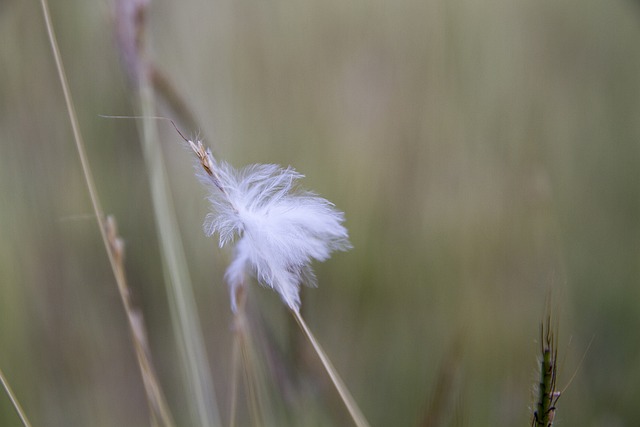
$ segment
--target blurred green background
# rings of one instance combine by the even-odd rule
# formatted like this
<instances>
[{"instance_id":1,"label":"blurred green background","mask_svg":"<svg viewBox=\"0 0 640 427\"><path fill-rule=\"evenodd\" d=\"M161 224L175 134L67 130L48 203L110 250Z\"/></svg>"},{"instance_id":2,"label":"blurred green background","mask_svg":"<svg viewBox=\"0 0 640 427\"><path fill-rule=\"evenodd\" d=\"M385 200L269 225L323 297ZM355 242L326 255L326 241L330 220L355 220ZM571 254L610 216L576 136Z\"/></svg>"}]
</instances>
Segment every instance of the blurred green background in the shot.
<instances>
[{"instance_id":1,"label":"blurred green background","mask_svg":"<svg viewBox=\"0 0 640 427\"><path fill-rule=\"evenodd\" d=\"M560 389L577 375L558 403L558 425L640 426L640 129L640 7L635 1L559 0L254 1L250 0L185 1L153 0L148 18L148 40L153 60L165 71L198 117L202 129L184 129L187 134L203 133L217 154L238 167L255 162L291 165L307 176L303 183L344 210L354 249L315 267L320 287L303 291L303 313L373 426L421 426L436 395L444 398L442 425L497 426L528 425L537 373L539 324L548 304L559 325ZM89 202L38 2L6 0L0 3L0 365L35 426L148 426L148 412L125 316ZM135 121L103 119L98 114L134 114L135 92L129 85L115 44L112 3L73 0L51 3L53 19L103 208L116 217L127 246L127 273L136 304L143 309L158 373L179 425L190 425L169 312L148 181ZM194 178L191 157L170 125L159 122L160 135L224 425L229 409L232 317L223 273L230 254L201 233L206 210L205 191ZM305 343L274 292L254 286L250 298L264 331L294 369L287 374L297 389L295 398L271 395L280 426L351 425L345 410L320 370L291 349ZM0 426L20 425L4 393L0 397ZM436 385L443 372L451 377L447 394ZM160 103L158 114L171 115Z\"/></svg>"}]
</instances>

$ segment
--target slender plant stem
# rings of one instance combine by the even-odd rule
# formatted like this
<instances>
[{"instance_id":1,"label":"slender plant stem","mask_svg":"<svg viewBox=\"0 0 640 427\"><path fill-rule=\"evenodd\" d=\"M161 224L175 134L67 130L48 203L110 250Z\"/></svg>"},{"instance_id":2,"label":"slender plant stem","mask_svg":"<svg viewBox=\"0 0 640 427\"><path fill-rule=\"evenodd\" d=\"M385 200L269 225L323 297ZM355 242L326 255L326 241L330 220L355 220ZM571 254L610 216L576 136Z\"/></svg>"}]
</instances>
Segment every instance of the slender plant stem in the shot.
<instances>
[{"instance_id":1,"label":"slender plant stem","mask_svg":"<svg viewBox=\"0 0 640 427\"><path fill-rule=\"evenodd\" d=\"M173 426L173 421L156 376L153 370L149 355L142 346L139 335L141 331L137 330L134 318L134 312L129 299L129 293L121 257L116 255L113 243L108 234L108 228L96 189L80 129L74 105L52 23L47 0L41 0L42 8L49 39L64 97L77 151L80 159L84 177L89 193L94 213L98 222L100 232L125 310L127 314L137 357L149 402L152 419L156 419L156 411L160 417L165 427Z\"/></svg>"},{"instance_id":2,"label":"slender plant stem","mask_svg":"<svg viewBox=\"0 0 640 427\"><path fill-rule=\"evenodd\" d=\"M115 255L117 263L117 279L119 292L129 323L134 347L141 372L151 416L152 426L160 425L164 427L174 427L174 422L152 362L148 345L148 341L142 313L134 307L131 301L131 294L127 284L124 263L124 244L118 233L115 219L111 216L106 219L107 234L111 248Z\"/></svg>"},{"instance_id":3,"label":"slender plant stem","mask_svg":"<svg viewBox=\"0 0 640 427\"><path fill-rule=\"evenodd\" d=\"M239 359L240 355L240 341L239 332L235 330L234 335L232 353L232 368L231 393L230 424L229 422L230 427L235 427L236 425L238 390L239 373L240 363Z\"/></svg>"},{"instance_id":4,"label":"slender plant stem","mask_svg":"<svg viewBox=\"0 0 640 427\"><path fill-rule=\"evenodd\" d=\"M94 213L96 215L103 242L109 258L110 263L117 280L118 278L116 261L109 244L104 225L104 217L97 193L87 156L85 150L85 145L81 134L75 109L68 84L65 71L51 19L48 4L46 0L41 1L46 27L63 93L76 147L80 160L85 180L89 193Z\"/></svg>"},{"instance_id":5,"label":"slender plant stem","mask_svg":"<svg viewBox=\"0 0 640 427\"><path fill-rule=\"evenodd\" d=\"M172 83L166 74L163 73L158 67L153 64L149 64L150 81L156 93L172 110L187 129L201 129L193 113L190 109L182 96Z\"/></svg>"},{"instance_id":6,"label":"slender plant stem","mask_svg":"<svg viewBox=\"0 0 640 427\"><path fill-rule=\"evenodd\" d=\"M239 383L239 374L240 366L241 348L246 326L246 294L243 287L235 289L236 307L234 313L232 361L231 406L230 411L231 415L230 422L230 427L236 427L237 406Z\"/></svg>"},{"instance_id":7,"label":"slender plant stem","mask_svg":"<svg viewBox=\"0 0 640 427\"><path fill-rule=\"evenodd\" d=\"M353 398L326 354L306 324L299 311L291 310L297 322L312 345L342 399L354 422L359 427L369 427L369 424Z\"/></svg>"},{"instance_id":8,"label":"slender plant stem","mask_svg":"<svg viewBox=\"0 0 640 427\"><path fill-rule=\"evenodd\" d=\"M253 425L261 426L265 424L262 400L260 397L260 385L254 362L252 359L253 353L253 349L251 343L249 334L244 331L241 334L241 350L244 370L245 388L247 392L250 411L250 413L253 417Z\"/></svg>"},{"instance_id":9,"label":"slender plant stem","mask_svg":"<svg viewBox=\"0 0 640 427\"><path fill-rule=\"evenodd\" d=\"M3 387L10 399L12 404L18 415L24 427L32 427L25 413L20 404L9 385L1 369L0 370L0 381Z\"/></svg>"},{"instance_id":10,"label":"slender plant stem","mask_svg":"<svg viewBox=\"0 0 640 427\"><path fill-rule=\"evenodd\" d=\"M262 397L260 369L256 363L255 354L249 322L246 311L246 294L243 286L235 289L235 295L237 303L234 313L234 325L233 352L232 357L233 357L231 417L231 427L235 426L237 419L237 403L239 383L239 371L242 366L244 385L250 414L252 418L252 425L271 425L272 423L265 422L265 405Z\"/></svg>"},{"instance_id":11,"label":"slender plant stem","mask_svg":"<svg viewBox=\"0 0 640 427\"><path fill-rule=\"evenodd\" d=\"M158 143L156 124L152 118L154 114L154 93L147 76L140 77L140 102L143 117L142 136L143 150L148 172L157 230L159 237L174 330L179 342L179 347L183 369L189 384L189 391L192 397L189 402L195 406L194 411L198 419L197 424L204 427L221 425L213 384L209 371L203 336L200 326L198 314L182 242L179 232L163 156Z\"/></svg>"}]
</instances>

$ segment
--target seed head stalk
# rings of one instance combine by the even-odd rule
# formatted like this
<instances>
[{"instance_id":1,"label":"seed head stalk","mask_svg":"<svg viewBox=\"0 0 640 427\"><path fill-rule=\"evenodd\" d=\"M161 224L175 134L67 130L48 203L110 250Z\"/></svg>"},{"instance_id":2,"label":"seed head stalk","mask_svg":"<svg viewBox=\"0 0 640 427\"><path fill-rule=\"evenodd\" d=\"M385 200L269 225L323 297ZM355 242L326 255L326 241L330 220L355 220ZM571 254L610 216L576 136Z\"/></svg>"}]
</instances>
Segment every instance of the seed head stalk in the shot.
<instances>
[{"instance_id":1,"label":"seed head stalk","mask_svg":"<svg viewBox=\"0 0 640 427\"><path fill-rule=\"evenodd\" d=\"M201 180L211 188L210 200L215 211L208 215L205 227L207 234L219 233L221 246L237 238L234 257L226 275L230 288L233 313L242 326L244 315L244 291L247 270L254 273L260 282L276 290L290 310L321 361L355 423L359 427L368 427L368 423L329 359L300 314L299 285L306 280L314 280L309 264L312 259L325 260L333 250L344 250L350 248L347 231L342 225L343 217L341 212L336 211L331 203L311 193L299 191L294 187L295 181L303 176L290 168L282 169L274 165L253 165L239 171L222 162L217 162L200 141L194 142L183 137L195 154L202 169ZM242 341L243 328L236 330L236 340ZM242 301L237 296L238 290L242 296Z\"/></svg>"},{"instance_id":2,"label":"seed head stalk","mask_svg":"<svg viewBox=\"0 0 640 427\"><path fill-rule=\"evenodd\" d=\"M357 427L370 427L367 421L357 404L328 357L321 346L316 339L309 328L298 310L291 310L292 314L311 344L314 350L317 354L322 364L339 394L354 422Z\"/></svg>"}]
</instances>

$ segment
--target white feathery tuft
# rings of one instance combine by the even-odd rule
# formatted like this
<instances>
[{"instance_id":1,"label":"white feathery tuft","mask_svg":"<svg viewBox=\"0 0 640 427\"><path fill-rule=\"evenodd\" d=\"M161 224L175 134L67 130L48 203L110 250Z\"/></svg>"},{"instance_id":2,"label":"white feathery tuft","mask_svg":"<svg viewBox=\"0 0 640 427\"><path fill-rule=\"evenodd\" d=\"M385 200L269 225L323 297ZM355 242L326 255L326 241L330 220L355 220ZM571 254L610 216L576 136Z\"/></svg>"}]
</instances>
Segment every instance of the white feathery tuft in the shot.
<instances>
[{"instance_id":1,"label":"white feathery tuft","mask_svg":"<svg viewBox=\"0 0 640 427\"><path fill-rule=\"evenodd\" d=\"M277 291L290 309L299 311L300 303L299 289L301 284L315 285L315 279L310 265L313 260L323 261L329 258L332 251L349 249L348 232L343 225L344 215L325 199L299 188L297 183L303 176L290 167L282 168L276 165L253 165L237 170L225 162L216 162L210 152L199 142L190 144L200 160L200 178L210 190L209 200L214 210L207 215L204 225L205 233L209 236L218 233L220 247L235 241L234 257L225 275L230 288L232 310L236 310L236 289L244 284L247 273L255 276L260 283Z\"/></svg>"}]
</instances>

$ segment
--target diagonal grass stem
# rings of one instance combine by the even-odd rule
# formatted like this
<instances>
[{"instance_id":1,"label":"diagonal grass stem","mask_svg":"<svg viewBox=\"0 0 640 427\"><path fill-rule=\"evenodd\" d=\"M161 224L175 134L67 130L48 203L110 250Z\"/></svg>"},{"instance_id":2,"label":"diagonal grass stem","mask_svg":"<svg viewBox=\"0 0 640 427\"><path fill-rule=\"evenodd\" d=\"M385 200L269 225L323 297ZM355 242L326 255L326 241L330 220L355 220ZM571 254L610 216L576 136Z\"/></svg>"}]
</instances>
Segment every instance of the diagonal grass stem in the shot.
<instances>
[{"instance_id":1,"label":"diagonal grass stem","mask_svg":"<svg viewBox=\"0 0 640 427\"><path fill-rule=\"evenodd\" d=\"M0 381L2 384L2 386L7 394L24 427L32 427L25 413L15 395L9 385L1 369L0 370Z\"/></svg>"},{"instance_id":2,"label":"diagonal grass stem","mask_svg":"<svg viewBox=\"0 0 640 427\"><path fill-rule=\"evenodd\" d=\"M347 409L357 427L369 427L369 424L363 414L336 370L333 366L330 360L306 324L299 311L295 310L291 310L297 322L310 342L337 390Z\"/></svg>"}]
</instances>

